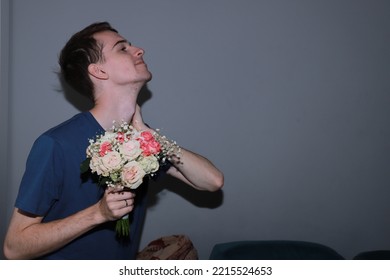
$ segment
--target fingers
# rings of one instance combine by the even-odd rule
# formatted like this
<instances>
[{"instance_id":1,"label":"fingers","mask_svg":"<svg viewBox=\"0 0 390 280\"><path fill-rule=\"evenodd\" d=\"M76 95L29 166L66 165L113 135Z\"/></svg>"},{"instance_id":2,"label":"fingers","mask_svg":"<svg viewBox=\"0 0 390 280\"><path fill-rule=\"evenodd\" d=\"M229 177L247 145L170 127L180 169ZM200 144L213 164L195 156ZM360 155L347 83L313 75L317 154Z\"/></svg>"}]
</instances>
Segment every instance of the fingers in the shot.
<instances>
[{"instance_id":1,"label":"fingers","mask_svg":"<svg viewBox=\"0 0 390 280\"><path fill-rule=\"evenodd\" d=\"M139 131L148 130L149 128L144 122L142 115L140 106L137 103L135 112L132 118L132 123L133 127Z\"/></svg>"},{"instance_id":2,"label":"fingers","mask_svg":"<svg viewBox=\"0 0 390 280\"><path fill-rule=\"evenodd\" d=\"M102 213L108 220L112 220L119 219L133 210L134 206L135 193L127 190L106 190L105 194L101 201L101 207Z\"/></svg>"},{"instance_id":3,"label":"fingers","mask_svg":"<svg viewBox=\"0 0 390 280\"><path fill-rule=\"evenodd\" d=\"M108 193L107 200L108 203L111 203L113 209L120 209L126 207L130 207L134 205L134 203L135 193L128 191L122 191L118 192L112 192Z\"/></svg>"},{"instance_id":4,"label":"fingers","mask_svg":"<svg viewBox=\"0 0 390 280\"><path fill-rule=\"evenodd\" d=\"M135 112L132 119L132 124L137 130L141 130L142 117L141 112L140 106L137 103L136 107Z\"/></svg>"}]
</instances>

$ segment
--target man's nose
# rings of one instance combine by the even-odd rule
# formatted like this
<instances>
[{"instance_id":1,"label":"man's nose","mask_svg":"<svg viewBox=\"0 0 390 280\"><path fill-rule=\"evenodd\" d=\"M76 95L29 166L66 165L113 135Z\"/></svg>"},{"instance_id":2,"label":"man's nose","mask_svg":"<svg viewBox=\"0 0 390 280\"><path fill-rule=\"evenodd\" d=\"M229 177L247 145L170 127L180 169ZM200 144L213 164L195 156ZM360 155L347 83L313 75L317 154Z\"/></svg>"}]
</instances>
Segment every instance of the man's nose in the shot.
<instances>
[{"instance_id":1,"label":"man's nose","mask_svg":"<svg viewBox=\"0 0 390 280\"><path fill-rule=\"evenodd\" d=\"M135 47L135 52L134 52L137 57L144 55L145 51L141 48Z\"/></svg>"}]
</instances>

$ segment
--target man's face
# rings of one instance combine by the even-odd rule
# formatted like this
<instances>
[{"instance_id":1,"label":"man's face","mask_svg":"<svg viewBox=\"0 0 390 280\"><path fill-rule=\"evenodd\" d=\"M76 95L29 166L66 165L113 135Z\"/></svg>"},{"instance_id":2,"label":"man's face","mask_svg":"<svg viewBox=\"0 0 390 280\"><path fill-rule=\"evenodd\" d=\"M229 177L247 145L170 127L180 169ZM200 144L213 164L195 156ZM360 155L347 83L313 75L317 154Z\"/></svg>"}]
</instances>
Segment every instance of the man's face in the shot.
<instances>
[{"instance_id":1,"label":"man's face","mask_svg":"<svg viewBox=\"0 0 390 280\"><path fill-rule=\"evenodd\" d=\"M132 45L120 35L114 32L106 31L94 35L95 39L103 46L102 52L103 56L103 61L99 63L107 75L109 80L116 85L143 84L151 79L151 74L143 60L144 51L141 49Z\"/></svg>"}]
</instances>

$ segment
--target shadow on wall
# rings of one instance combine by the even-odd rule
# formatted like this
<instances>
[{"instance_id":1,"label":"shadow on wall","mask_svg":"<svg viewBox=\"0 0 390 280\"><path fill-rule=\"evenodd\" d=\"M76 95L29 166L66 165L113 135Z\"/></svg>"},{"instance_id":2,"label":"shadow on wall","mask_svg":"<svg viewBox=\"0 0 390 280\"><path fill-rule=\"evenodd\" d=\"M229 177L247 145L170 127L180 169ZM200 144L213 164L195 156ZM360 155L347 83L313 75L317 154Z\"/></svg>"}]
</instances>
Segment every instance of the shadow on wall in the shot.
<instances>
[{"instance_id":1,"label":"shadow on wall","mask_svg":"<svg viewBox=\"0 0 390 280\"><path fill-rule=\"evenodd\" d=\"M74 90L69 84L67 84L63 77L60 73L57 73L58 78L61 86L61 88L57 89L57 92L62 93L67 101L71 104L78 110L82 112L90 110L93 106L93 102L89 99L83 95Z\"/></svg>"},{"instance_id":2,"label":"shadow on wall","mask_svg":"<svg viewBox=\"0 0 390 280\"><path fill-rule=\"evenodd\" d=\"M214 209L222 205L223 201L223 191L221 190L214 192L203 191L197 190L189 186L183 182L173 177L169 176L164 176L159 178L157 183L152 180L149 181L148 202L148 207L152 207L158 204L159 198L158 194L164 189L177 194L185 199L197 207Z\"/></svg>"},{"instance_id":3,"label":"shadow on wall","mask_svg":"<svg viewBox=\"0 0 390 280\"><path fill-rule=\"evenodd\" d=\"M56 90L64 95L65 99L71 104L78 110L82 112L91 110L94 105L92 101L72 88L64 79L60 73L57 73L58 79L59 79L61 88ZM143 104L152 97L152 92L147 88L146 84L141 90L139 94L138 100L138 104L142 107Z\"/></svg>"}]
</instances>

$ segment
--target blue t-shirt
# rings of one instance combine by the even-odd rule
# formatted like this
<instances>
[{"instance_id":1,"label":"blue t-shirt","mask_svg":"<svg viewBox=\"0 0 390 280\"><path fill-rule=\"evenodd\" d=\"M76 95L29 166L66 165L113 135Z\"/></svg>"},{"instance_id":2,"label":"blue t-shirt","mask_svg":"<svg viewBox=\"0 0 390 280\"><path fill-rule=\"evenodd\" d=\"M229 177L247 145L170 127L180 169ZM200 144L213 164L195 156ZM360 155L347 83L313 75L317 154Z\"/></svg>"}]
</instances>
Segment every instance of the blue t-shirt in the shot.
<instances>
[{"instance_id":1,"label":"blue t-shirt","mask_svg":"<svg viewBox=\"0 0 390 280\"><path fill-rule=\"evenodd\" d=\"M16 200L15 207L34 215L43 216L43 222L48 222L66 217L90 206L100 200L104 192L91 178L80 174L80 164L86 157L86 149L89 144L88 140L97 137L95 136L105 132L89 111L76 115L72 118L42 134L34 143L27 160L25 172L22 179L18 195ZM124 240L116 237L115 222L108 222L100 225L76 239L61 249L42 257L44 259L134 259L137 253L146 207L147 182L145 182L137 189L135 208L130 214L130 238Z\"/></svg>"}]
</instances>

